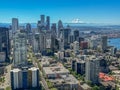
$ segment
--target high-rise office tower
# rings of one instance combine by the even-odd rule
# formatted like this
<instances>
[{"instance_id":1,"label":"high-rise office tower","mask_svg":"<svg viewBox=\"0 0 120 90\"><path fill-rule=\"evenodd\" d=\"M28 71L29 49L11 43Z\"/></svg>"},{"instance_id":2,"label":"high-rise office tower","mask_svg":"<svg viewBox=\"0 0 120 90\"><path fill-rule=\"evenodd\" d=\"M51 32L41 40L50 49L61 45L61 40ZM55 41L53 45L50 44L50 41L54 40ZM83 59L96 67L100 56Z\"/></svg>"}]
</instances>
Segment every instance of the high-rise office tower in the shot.
<instances>
[{"instance_id":1,"label":"high-rise office tower","mask_svg":"<svg viewBox=\"0 0 120 90\"><path fill-rule=\"evenodd\" d=\"M63 29L64 28L63 25L62 21L60 19L58 22L58 37L60 37L60 29Z\"/></svg>"},{"instance_id":2,"label":"high-rise office tower","mask_svg":"<svg viewBox=\"0 0 120 90\"><path fill-rule=\"evenodd\" d=\"M6 28L0 27L0 50L1 54L4 54L5 60L3 61L7 60L5 61L9 61L10 47L9 36L9 32L8 28ZM0 58L2 58L1 56Z\"/></svg>"},{"instance_id":3,"label":"high-rise office tower","mask_svg":"<svg viewBox=\"0 0 120 90\"><path fill-rule=\"evenodd\" d=\"M55 40L57 36L56 27L56 23L53 23L51 27L52 35L52 41L53 47L55 44Z\"/></svg>"},{"instance_id":4,"label":"high-rise office tower","mask_svg":"<svg viewBox=\"0 0 120 90\"><path fill-rule=\"evenodd\" d=\"M102 49L103 51L107 49L107 36L102 36Z\"/></svg>"},{"instance_id":5,"label":"high-rise office tower","mask_svg":"<svg viewBox=\"0 0 120 90\"><path fill-rule=\"evenodd\" d=\"M47 22L45 22L45 15L41 15L40 18L40 20L39 20L37 25L38 29L38 31L41 31L46 30L46 27L49 28L50 23L50 19L49 15L46 19Z\"/></svg>"},{"instance_id":6,"label":"high-rise office tower","mask_svg":"<svg viewBox=\"0 0 120 90\"><path fill-rule=\"evenodd\" d=\"M17 18L12 18L12 29L13 33L17 30L19 29L19 23Z\"/></svg>"},{"instance_id":7,"label":"high-rise office tower","mask_svg":"<svg viewBox=\"0 0 120 90\"><path fill-rule=\"evenodd\" d=\"M75 54L77 54L79 52L79 48L80 48L79 42L75 41L73 44L73 49Z\"/></svg>"},{"instance_id":8,"label":"high-rise office tower","mask_svg":"<svg viewBox=\"0 0 120 90\"><path fill-rule=\"evenodd\" d=\"M46 48L46 32L41 31L40 34L39 45L40 43L39 49L42 53Z\"/></svg>"},{"instance_id":9,"label":"high-rise office tower","mask_svg":"<svg viewBox=\"0 0 120 90\"><path fill-rule=\"evenodd\" d=\"M52 31L48 30L43 30L45 31L40 31L39 33L35 33L33 39L34 39L33 42L34 40L33 47L35 53L36 51L36 53L45 51L47 49L52 49L50 48L54 47L55 42L53 38L52 40L53 34L52 36Z\"/></svg>"},{"instance_id":10,"label":"high-rise office tower","mask_svg":"<svg viewBox=\"0 0 120 90\"><path fill-rule=\"evenodd\" d=\"M51 31L48 31L46 32L46 49L51 49L51 47L52 45L54 46L54 43L52 43L52 34L51 34ZM51 44L53 44L51 45Z\"/></svg>"},{"instance_id":11,"label":"high-rise office tower","mask_svg":"<svg viewBox=\"0 0 120 90\"><path fill-rule=\"evenodd\" d=\"M64 49L68 48L69 38L71 31L71 29L67 28L65 29L61 29L60 32L60 37L64 43Z\"/></svg>"},{"instance_id":12,"label":"high-rise office tower","mask_svg":"<svg viewBox=\"0 0 120 90\"><path fill-rule=\"evenodd\" d=\"M30 44L32 44L33 40L32 28L30 23L27 23L26 26L26 30L28 42Z\"/></svg>"},{"instance_id":13,"label":"high-rise office tower","mask_svg":"<svg viewBox=\"0 0 120 90\"><path fill-rule=\"evenodd\" d=\"M41 15L41 25L43 25L44 27L45 21L45 15Z\"/></svg>"},{"instance_id":14,"label":"high-rise office tower","mask_svg":"<svg viewBox=\"0 0 120 90\"><path fill-rule=\"evenodd\" d=\"M15 67L20 66L27 65L27 39L25 31L20 30L19 32L19 30L15 33L14 38L14 61L13 62L15 63L13 63Z\"/></svg>"},{"instance_id":15,"label":"high-rise office tower","mask_svg":"<svg viewBox=\"0 0 120 90\"><path fill-rule=\"evenodd\" d=\"M91 58L90 56L88 60L86 60L85 69L85 79L86 81L90 81L95 84L99 83L99 76L100 66L100 62L99 58L96 58L91 56Z\"/></svg>"},{"instance_id":16,"label":"high-rise office tower","mask_svg":"<svg viewBox=\"0 0 120 90\"><path fill-rule=\"evenodd\" d=\"M74 41L74 37L75 36L71 35L69 37L69 43L73 43Z\"/></svg>"},{"instance_id":17,"label":"high-rise office tower","mask_svg":"<svg viewBox=\"0 0 120 90\"><path fill-rule=\"evenodd\" d=\"M40 19L37 23L37 26L38 30L41 30L41 23Z\"/></svg>"},{"instance_id":18,"label":"high-rise office tower","mask_svg":"<svg viewBox=\"0 0 120 90\"><path fill-rule=\"evenodd\" d=\"M74 41L78 41L79 37L79 30L75 30L74 33Z\"/></svg>"},{"instance_id":19,"label":"high-rise office tower","mask_svg":"<svg viewBox=\"0 0 120 90\"><path fill-rule=\"evenodd\" d=\"M26 24L26 29L27 33L31 33L31 24L29 23Z\"/></svg>"},{"instance_id":20,"label":"high-rise office tower","mask_svg":"<svg viewBox=\"0 0 120 90\"><path fill-rule=\"evenodd\" d=\"M40 43L40 34L38 33L34 33L33 40L33 49L35 53L39 53L40 47L39 49Z\"/></svg>"},{"instance_id":21,"label":"high-rise office tower","mask_svg":"<svg viewBox=\"0 0 120 90\"><path fill-rule=\"evenodd\" d=\"M64 36L63 31L61 28L60 35L60 36L58 40L59 42L59 49L60 51L64 51L64 38L63 34Z\"/></svg>"},{"instance_id":22,"label":"high-rise office tower","mask_svg":"<svg viewBox=\"0 0 120 90\"><path fill-rule=\"evenodd\" d=\"M54 36L56 37L57 32L56 31L56 23L53 23L51 27L51 30Z\"/></svg>"},{"instance_id":23,"label":"high-rise office tower","mask_svg":"<svg viewBox=\"0 0 120 90\"><path fill-rule=\"evenodd\" d=\"M48 15L46 18L46 30L50 30L50 17Z\"/></svg>"}]
</instances>

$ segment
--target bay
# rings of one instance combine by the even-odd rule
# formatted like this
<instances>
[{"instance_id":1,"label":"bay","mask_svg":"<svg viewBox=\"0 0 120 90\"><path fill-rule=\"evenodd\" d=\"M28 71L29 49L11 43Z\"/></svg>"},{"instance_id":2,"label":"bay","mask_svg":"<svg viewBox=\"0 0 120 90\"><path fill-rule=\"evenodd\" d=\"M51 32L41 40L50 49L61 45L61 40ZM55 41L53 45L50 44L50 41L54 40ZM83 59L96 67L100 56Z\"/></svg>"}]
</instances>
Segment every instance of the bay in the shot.
<instances>
[{"instance_id":1,"label":"bay","mask_svg":"<svg viewBox=\"0 0 120 90\"><path fill-rule=\"evenodd\" d=\"M108 46L113 46L120 50L120 38L110 38L112 39L108 39Z\"/></svg>"}]
</instances>

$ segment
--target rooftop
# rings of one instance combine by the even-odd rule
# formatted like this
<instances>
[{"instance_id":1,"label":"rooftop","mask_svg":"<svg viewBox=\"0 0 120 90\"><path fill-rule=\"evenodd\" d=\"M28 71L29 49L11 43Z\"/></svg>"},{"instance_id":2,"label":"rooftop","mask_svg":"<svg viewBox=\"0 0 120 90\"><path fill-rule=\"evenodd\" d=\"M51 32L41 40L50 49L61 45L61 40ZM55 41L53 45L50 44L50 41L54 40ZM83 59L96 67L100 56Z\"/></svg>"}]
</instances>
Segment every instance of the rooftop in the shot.
<instances>
[{"instance_id":1,"label":"rooftop","mask_svg":"<svg viewBox=\"0 0 120 90\"><path fill-rule=\"evenodd\" d=\"M13 72L17 72L22 71L20 69L16 68L10 71Z\"/></svg>"},{"instance_id":2,"label":"rooftop","mask_svg":"<svg viewBox=\"0 0 120 90\"><path fill-rule=\"evenodd\" d=\"M69 72L66 68L65 69L61 63L57 63L56 65L48 67L43 67L43 71L44 70L46 74L54 74L57 73L55 74L60 73L69 73Z\"/></svg>"},{"instance_id":3,"label":"rooftop","mask_svg":"<svg viewBox=\"0 0 120 90\"><path fill-rule=\"evenodd\" d=\"M79 83L77 79L72 75L65 76L65 74L62 78L58 79L49 79L51 82L59 84L65 83L63 84L78 84Z\"/></svg>"},{"instance_id":4,"label":"rooftop","mask_svg":"<svg viewBox=\"0 0 120 90\"><path fill-rule=\"evenodd\" d=\"M35 71L40 69L35 67L34 67L31 67L29 70Z\"/></svg>"},{"instance_id":5,"label":"rooftop","mask_svg":"<svg viewBox=\"0 0 120 90\"><path fill-rule=\"evenodd\" d=\"M99 78L103 80L104 81L113 81L115 79L111 76L107 75L104 73L99 73Z\"/></svg>"}]
</instances>

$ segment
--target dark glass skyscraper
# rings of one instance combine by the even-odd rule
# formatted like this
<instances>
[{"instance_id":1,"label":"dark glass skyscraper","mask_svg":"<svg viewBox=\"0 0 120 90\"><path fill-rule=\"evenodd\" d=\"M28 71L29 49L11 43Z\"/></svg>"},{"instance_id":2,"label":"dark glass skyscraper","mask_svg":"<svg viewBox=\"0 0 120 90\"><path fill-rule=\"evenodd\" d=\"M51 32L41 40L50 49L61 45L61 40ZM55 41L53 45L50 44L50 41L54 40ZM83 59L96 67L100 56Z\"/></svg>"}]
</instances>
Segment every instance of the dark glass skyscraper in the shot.
<instances>
[{"instance_id":1,"label":"dark glass skyscraper","mask_svg":"<svg viewBox=\"0 0 120 90\"><path fill-rule=\"evenodd\" d=\"M31 33L31 24L29 23L26 24L26 29L27 33Z\"/></svg>"},{"instance_id":2,"label":"dark glass skyscraper","mask_svg":"<svg viewBox=\"0 0 120 90\"><path fill-rule=\"evenodd\" d=\"M48 15L46 18L46 30L50 30L50 17Z\"/></svg>"},{"instance_id":3,"label":"dark glass skyscraper","mask_svg":"<svg viewBox=\"0 0 120 90\"><path fill-rule=\"evenodd\" d=\"M9 60L10 48L9 36L9 32L8 28L6 28L0 27L0 52L4 52L6 57L6 61L8 61Z\"/></svg>"},{"instance_id":4,"label":"dark glass skyscraper","mask_svg":"<svg viewBox=\"0 0 120 90\"><path fill-rule=\"evenodd\" d=\"M45 21L45 15L41 15L41 23L44 27Z\"/></svg>"},{"instance_id":5,"label":"dark glass skyscraper","mask_svg":"<svg viewBox=\"0 0 120 90\"><path fill-rule=\"evenodd\" d=\"M78 41L79 35L79 30L75 30L74 33L74 41Z\"/></svg>"}]
</instances>

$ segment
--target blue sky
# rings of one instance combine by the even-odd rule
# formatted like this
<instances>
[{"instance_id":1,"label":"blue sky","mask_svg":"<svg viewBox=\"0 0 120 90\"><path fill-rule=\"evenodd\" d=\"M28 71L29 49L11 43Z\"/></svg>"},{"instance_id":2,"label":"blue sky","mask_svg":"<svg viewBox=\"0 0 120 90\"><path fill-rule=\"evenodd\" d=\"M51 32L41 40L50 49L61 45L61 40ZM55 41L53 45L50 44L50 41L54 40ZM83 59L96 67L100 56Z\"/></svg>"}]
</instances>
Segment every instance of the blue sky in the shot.
<instances>
[{"instance_id":1,"label":"blue sky","mask_svg":"<svg viewBox=\"0 0 120 90\"><path fill-rule=\"evenodd\" d=\"M16 17L19 18L19 22L22 23L32 22L37 22L37 20L39 20L41 14L49 15L51 18L51 22L56 22L60 19L64 22L72 22L72 20L77 19L78 19L83 22L92 23L105 23L116 24L120 24L120 0L0 0L0 22L6 22L10 23L12 17Z\"/></svg>"}]
</instances>

